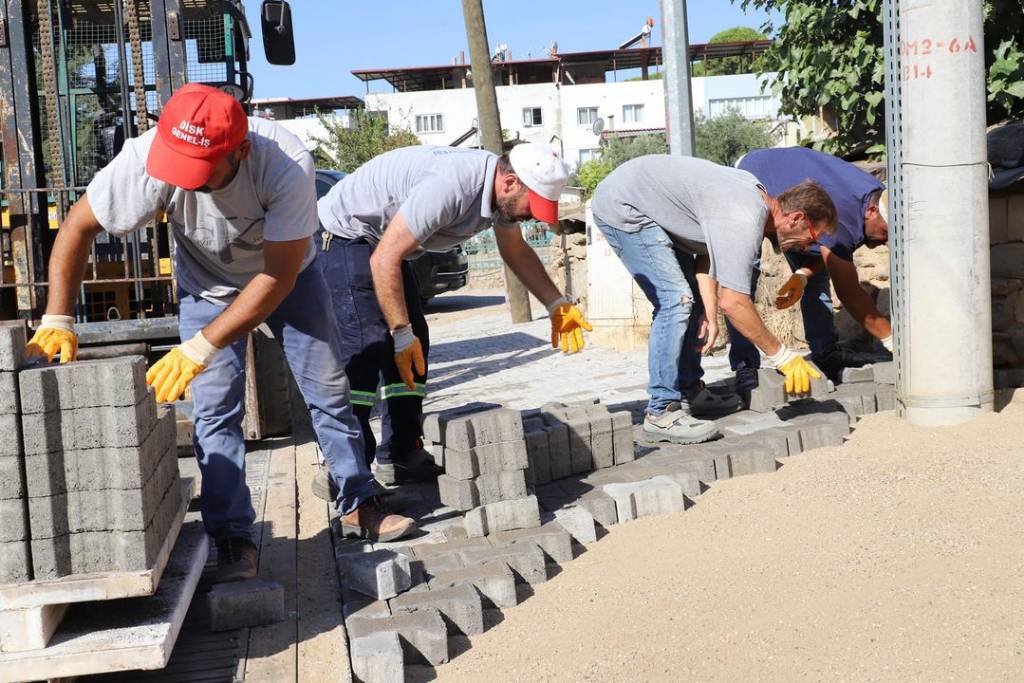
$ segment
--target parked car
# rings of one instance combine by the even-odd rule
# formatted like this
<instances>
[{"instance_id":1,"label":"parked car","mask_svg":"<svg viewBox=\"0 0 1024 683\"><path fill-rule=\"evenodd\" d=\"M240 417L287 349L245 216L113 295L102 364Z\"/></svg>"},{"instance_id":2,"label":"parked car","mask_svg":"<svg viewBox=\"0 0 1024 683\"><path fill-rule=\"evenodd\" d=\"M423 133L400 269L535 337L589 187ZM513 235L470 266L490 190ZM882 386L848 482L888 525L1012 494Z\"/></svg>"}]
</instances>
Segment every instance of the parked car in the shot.
<instances>
[{"instance_id":1,"label":"parked car","mask_svg":"<svg viewBox=\"0 0 1024 683\"><path fill-rule=\"evenodd\" d=\"M468 258L460 245L443 252L426 252L411 262L418 281L420 298L425 303L438 294L448 291L454 291L467 285L469 267ZM329 169L317 169L316 174L316 184L317 200L321 198L339 181L347 175L343 172Z\"/></svg>"}]
</instances>

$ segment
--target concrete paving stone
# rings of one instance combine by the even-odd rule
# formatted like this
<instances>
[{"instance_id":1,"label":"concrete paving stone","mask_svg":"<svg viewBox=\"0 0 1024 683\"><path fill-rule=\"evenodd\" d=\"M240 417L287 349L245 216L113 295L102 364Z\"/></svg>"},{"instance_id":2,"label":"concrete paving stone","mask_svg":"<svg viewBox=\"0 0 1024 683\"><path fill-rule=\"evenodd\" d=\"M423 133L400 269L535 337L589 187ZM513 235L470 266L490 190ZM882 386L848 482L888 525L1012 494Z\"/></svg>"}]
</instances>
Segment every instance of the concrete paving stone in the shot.
<instances>
[{"instance_id":1,"label":"concrete paving stone","mask_svg":"<svg viewBox=\"0 0 1024 683\"><path fill-rule=\"evenodd\" d=\"M422 422L423 440L436 443L445 446L445 434L448 423L455 419L477 412L494 409L501 406L493 403L474 402L445 410L424 414Z\"/></svg>"},{"instance_id":2,"label":"concrete paving stone","mask_svg":"<svg viewBox=\"0 0 1024 683\"><path fill-rule=\"evenodd\" d=\"M878 411L891 411L896 409L896 394L894 388L889 387L881 389L875 394L876 404Z\"/></svg>"},{"instance_id":3,"label":"concrete paving stone","mask_svg":"<svg viewBox=\"0 0 1024 683\"><path fill-rule=\"evenodd\" d=\"M603 469L615 466L613 431L611 415L605 410L604 414L592 414L590 420L590 441L593 469Z\"/></svg>"},{"instance_id":4,"label":"concrete paving stone","mask_svg":"<svg viewBox=\"0 0 1024 683\"><path fill-rule=\"evenodd\" d=\"M117 358L79 361L68 364L53 363L27 369L20 373L22 412L27 414L52 411L56 406L63 410L96 407L132 407L145 398L147 387L145 380L146 367L145 358L141 356L126 356Z\"/></svg>"},{"instance_id":5,"label":"concrete paving stone","mask_svg":"<svg viewBox=\"0 0 1024 683\"><path fill-rule=\"evenodd\" d=\"M484 631L481 597L473 586L464 584L444 588L434 587L420 593L406 593L389 600L389 606L393 615L431 607L437 609L445 621L449 634L477 635Z\"/></svg>"},{"instance_id":6,"label":"concrete paving stone","mask_svg":"<svg viewBox=\"0 0 1024 683\"><path fill-rule=\"evenodd\" d=\"M620 465L635 460L635 443L633 437L633 422L631 413L627 411L611 413L613 436L613 449L614 465Z\"/></svg>"},{"instance_id":7,"label":"concrete paving stone","mask_svg":"<svg viewBox=\"0 0 1024 683\"><path fill-rule=\"evenodd\" d=\"M6 322L0 325L0 371L7 372L13 372L22 369L26 363L25 348L27 344L27 337L24 322L18 321Z\"/></svg>"},{"instance_id":8,"label":"concrete paving stone","mask_svg":"<svg viewBox=\"0 0 1024 683\"><path fill-rule=\"evenodd\" d=\"M485 607L494 607L500 609L517 606L518 596L515 584L515 576L506 562L492 562L486 564L444 572L431 579L429 584L431 591L465 585L473 587L480 595Z\"/></svg>"},{"instance_id":9,"label":"concrete paving stone","mask_svg":"<svg viewBox=\"0 0 1024 683\"><path fill-rule=\"evenodd\" d=\"M350 644L350 653L353 672L357 680L363 683L404 683L405 679L403 653L398 631L384 631L375 633L352 640Z\"/></svg>"},{"instance_id":10,"label":"concrete paving stone","mask_svg":"<svg viewBox=\"0 0 1024 683\"><path fill-rule=\"evenodd\" d=\"M551 477L552 481L573 475L573 468L569 432L568 428L564 423L548 424L548 451Z\"/></svg>"},{"instance_id":11,"label":"concrete paving stone","mask_svg":"<svg viewBox=\"0 0 1024 683\"><path fill-rule=\"evenodd\" d=\"M475 446L512 441L521 441L524 435L521 414L517 409L497 408L458 417L448 422L445 428L444 443L446 448L465 451Z\"/></svg>"},{"instance_id":12,"label":"concrete paving stone","mask_svg":"<svg viewBox=\"0 0 1024 683\"><path fill-rule=\"evenodd\" d=\"M758 433L757 437L764 445L770 449L776 457L787 457L793 455L797 455L802 452L799 428L788 424L785 426L767 430Z\"/></svg>"},{"instance_id":13,"label":"concrete paving stone","mask_svg":"<svg viewBox=\"0 0 1024 683\"><path fill-rule=\"evenodd\" d=\"M842 446L845 436L849 434L849 424L839 424L833 419L819 419L802 420L799 426L802 449L806 452L817 448L834 447Z\"/></svg>"},{"instance_id":14,"label":"concrete paving stone","mask_svg":"<svg viewBox=\"0 0 1024 683\"><path fill-rule=\"evenodd\" d=\"M775 472L777 468L776 457L772 450L757 441L743 443L729 444L729 458L730 472L733 477L758 473Z\"/></svg>"},{"instance_id":15,"label":"concrete paving stone","mask_svg":"<svg viewBox=\"0 0 1024 683\"><path fill-rule=\"evenodd\" d=\"M660 515L684 510L683 490L677 483L667 476L660 475L640 482L604 485L602 490L615 501L617 515L619 523L630 521L640 517Z\"/></svg>"},{"instance_id":16,"label":"concrete paving stone","mask_svg":"<svg viewBox=\"0 0 1024 683\"><path fill-rule=\"evenodd\" d=\"M23 453L22 425L20 416L17 414L5 413L7 414L0 414L0 433L7 436L0 440L0 457L20 457Z\"/></svg>"},{"instance_id":17,"label":"concrete paving stone","mask_svg":"<svg viewBox=\"0 0 1024 683\"><path fill-rule=\"evenodd\" d=\"M666 476L680 486L684 495L692 500L701 494L701 486L699 478L692 468L676 463L666 463L661 465L651 465L638 471L638 475L634 482L643 481L655 477Z\"/></svg>"},{"instance_id":18,"label":"concrete paving stone","mask_svg":"<svg viewBox=\"0 0 1024 683\"><path fill-rule=\"evenodd\" d=\"M215 584L206 595L210 619L210 631L217 632L258 626L280 622L285 618L284 589L281 583L257 579Z\"/></svg>"},{"instance_id":19,"label":"concrete paving stone","mask_svg":"<svg viewBox=\"0 0 1024 683\"><path fill-rule=\"evenodd\" d=\"M572 473L577 474L589 472L595 468L592 451L590 420L584 415L576 417L567 417L564 423L568 429L570 458Z\"/></svg>"},{"instance_id":20,"label":"concrete paving stone","mask_svg":"<svg viewBox=\"0 0 1024 683\"><path fill-rule=\"evenodd\" d=\"M0 500L23 498L27 496L22 458L18 456L0 456Z\"/></svg>"},{"instance_id":21,"label":"concrete paving stone","mask_svg":"<svg viewBox=\"0 0 1024 683\"><path fill-rule=\"evenodd\" d=\"M616 524L618 520L615 501L608 495L602 491L591 491L584 494L574 501L576 504L583 508L592 515L596 522L606 527Z\"/></svg>"},{"instance_id":22,"label":"concrete paving stone","mask_svg":"<svg viewBox=\"0 0 1024 683\"><path fill-rule=\"evenodd\" d=\"M397 632L401 642L405 663L423 663L435 666L447 662L449 658L447 628L440 614L436 609L428 607L387 617L352 617L347 624L349 641L352 642L375 633L388 632Z\"/></svg>"},{"instance_id":23,"label":"concrete paving stone","mask_svg":"<svg viewBox=\"0 0 1024 683\"><path fill-rule=\"evenodd\" d=\"M757 433L786 425L775 412L761 413L745 410L727 416L714 421L717 427L726 435L732 434L743 436Z\"/></svg>"},{"instance_id":24,"label":"concrete paving stone","mask_svg":"<svg viewBox=\"0 0 1024 683\"><path fill-rule=\"evenodd\" d=\"M547 581L546 561L542 550L535 544L524 543L514 547L510 546L468 549L459 552L467 569L478 566L505 565L510 568L518 581L532 585Z\"/></svg>"},{"instance_id":25,"label":"concrete paving stone","mask_svg":"<svg viewBox=\"0 0 1024 683\"><path fill-rule=\"evenodd\" d=\"M483 505L466 512L464 523L467 535L471 538L488 535L495 532L536 527L540 526L539 507L535 496L531 495L519 499L505 500Z\"/></svg>"},{"instance_id":26,"label":"concrete paving stone","mask_svg":"<svg viewBox=\"0 0 1024 683\"><path fill-rule=\"evenodd\" d=\"M639 481L650 477L646 466L639 462L635 461L623 465L594 471L579 478L580 491L576 495L585 492L582 488L588 486L598 490L602 484L617 483L627 483ZM576 478L569 478L565 482L574 482Z\"/></svg>"},{"instance_id":27,"label":"concrete paving stone","mask_svg":"<svg viewBox=\"0 0 1024 683\"><path fill-rule=\"evenodd\" d=\"M0 371L0 414L16 414L20 412L20 405L18 393L18 388L17 373L13 372Z\"/></svg>"},{"instance_id":28,"label":"concrete paving stone","mask_svg":"<svg viewBox=\"0 0 1024 683\"><path fill-rule=\"evenodd\" d=\"M849 367L843 368L841 379L843 384L847 384L863 382L874 382L874 365L866 365L861 367Z\"/></svg>"},{"instance_id":29,"label":"concrete paving stone","mask_svg":"<svg viewBox=\"0 0 1024 683\"><path fill-rule=\"evenodd\" d=\"M21 541L0 542L0 584L22 582L32 579L32 569L29 557L29 549L30 545L28 540L19 540Z\"/></svg>"},{"instance_id":30,"label":"concrete paving stone","mask_svg":"<svg viewBox=\"0 0 1024 683\"><path fill-rule=\"evenodd\" d=\"M896 380L896 371L894 362L890 361L889 362L877 363L873 366L874 371L873 380L876 384L891 385L895 386Z\"/></svg>"},{"instance_id":31,"label":"concrete paving stone","mask_svg":"<svg viewBox=\"0 0 1024 683\"><path fill-rule=\"evenodd\" d=\"M551 520L556 524L567 531L574 540L585 545L596 542L597 538L595 518L587 509L579 505L573 505L553 511L548 518L542 517L542 521Z\"/></svg>"},{"instance_id":32,"label":"concrete paving stone","mask_svg":"<svg viewBox=\"0 0 1024 683\"><path fill-rule=\"evenodd\" d=\"M481 445L465 450L446 448L444 453L445 473L457 479L467 480L481 475L513 470L525 470L529 465L527 446L524 440L520 440Z\"/></svg>"},{"instance_id":33,"label":"concrete paving stone","mask_svg":"<svg viewBox=\"0 0 1024 683\"><path fill-rule=\"evenodd\" d=\"M441 557L452 554L457 554L459 551L470 548L483 548L490 547L490 544L486 538L465 538L452 540L442 543L427 543L414 546L413 551L415 558L424 560L430 558Z\"/></svg>"},{"instance_id":34,"label":"concrete paving stone","mask_svg":"<svg viewBox=\"0 0 1024 683\"><path fill-rule=\"evenodd\" d=\"M420 564L427 577L428 581L432 578L440 574L457 570L463 568L463 564L460 557L454 552L448 554L429 557L414 560L413 565Z\"/></svg>"},{"instance_id":35,"label":"concrete paving stone","mask_svg":"<svg viewBox=\"0 0 1024 683\"><path fill-rule=\"evenodd\" d=\"M334 551L336 560L340 556L352 553L357 553L372 552L374 548L372 543L364 539L346 538L335 537L334 542Z\"/></svg>"},{"instance_id":36,"label":"concrete paving stone","mask_svg":"<svg viewBox=\"0 0 1024 683\"><path fill-rule=\"evenodd\" d=\"M784 387L784 377L774 369L761 368L758 372L758 386L750 391L749 409L758 412L768 412L786 403Z\"/></svg>"},{"instance_id":37,"label":"concrete paving stone","mask_svg":"<svg viewBox=\"0 0 1024 683\"><path fill-rule=\"evenodd\" d=\"M29 538L29 513L26 499L20 498L0 499L0 543L22 541Z\"/></svg>"},{"instance_id":38,"label":"concrete paving stone","mask_svg":"<svg viewBox=\"0 0 1024 683\"><path fill-rule=\"evenodd\" d=\"M718 479L726 479L730 478L727 454L718 441L693 445L661 444L656 451L637 461L645 465L664 464L671 462L692 469L700 481L711 483Z\"/></svg>"},{"instance_id":39,"label":"concrete paving stone","mask_svg":"<svg viewBox=\"0 0 1024 683\"><path fill-rule=\"evenodd\" d=\"M377 618L390 616L391 612L387 600L375 600L357 592L348 590L343 588L342 595L342 614L346 624L351 617L372 617Z\"/></svg>"},{"instance_id":40,"label":"concrete paving stone","mask_svg":"<svg viewBox=\"0 0 1024 683\"><path fill-rule=\"evenodd\" d=\"M156 404L151 390L136 406L118 407L81 408L22 415L25 454L29 455L66 450L140 446L152 430L157 420Z\"/></svg>"},{"instance_id":41,"label":"concrete paving stone","mask_svg":"<svg viewBox=\"0 0 1024 683\"><path fill-rule=\"evenodd\" d=\"M548 444L548 431L545 426L540 428L528 428L524 436L524 441L527 451L529 467L527 469L527 483L533 486L545 485L551 481L551 468Z\"/></svg>"},{"instance_id":42,"label":"concrete paving stone","mask_svg":"<svg viewBox=\"0 0 1024 683\"><path fill-rule=\"evenodd\" d=\"M492 543L496 547L506 546L514 548L522 544L534 544L540 547L546 556L551 561L558 564L563 564L573 560L572 537L563 527L551 522L532 529L526 529L494 533L489 536Z\"/></svg>"},{"instance_id":43,"label":"concrete paving stone","mask_svg":"<svg viewBox=\"0 0 1024 683\"><path fill-rule=\"evenodd\" d=\"M342 583L350 589L379 600L392 598L409 589L412 584L412 577L409 556L389 550L378 550L365 553L350 553L338 557L337 561Z\"/></svg>"}]
</instances>

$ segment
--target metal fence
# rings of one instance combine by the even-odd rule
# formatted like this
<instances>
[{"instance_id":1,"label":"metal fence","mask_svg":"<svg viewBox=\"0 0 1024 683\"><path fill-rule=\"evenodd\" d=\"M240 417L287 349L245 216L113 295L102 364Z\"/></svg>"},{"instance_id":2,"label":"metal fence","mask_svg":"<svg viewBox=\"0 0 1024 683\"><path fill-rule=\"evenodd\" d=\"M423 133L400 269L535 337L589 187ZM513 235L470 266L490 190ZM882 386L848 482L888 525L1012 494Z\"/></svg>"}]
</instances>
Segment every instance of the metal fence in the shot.
<instances>
[{"instance_id":1,"label":"metal fence","mask_svg":"<svg viewBox=\"0 0 1024 683\"><path fill-rule=\"evenodd\" d=\"M467 254L470 271L487 271L502 268L504 264L498 252L493 229L489 229L476 235L463 245L463 250ZM542 224L523 223L522 227L525 240L537 253L544 266L550 265L557 257L558 243L556 234L549 230Z\"/></svg>"}]
</instances>

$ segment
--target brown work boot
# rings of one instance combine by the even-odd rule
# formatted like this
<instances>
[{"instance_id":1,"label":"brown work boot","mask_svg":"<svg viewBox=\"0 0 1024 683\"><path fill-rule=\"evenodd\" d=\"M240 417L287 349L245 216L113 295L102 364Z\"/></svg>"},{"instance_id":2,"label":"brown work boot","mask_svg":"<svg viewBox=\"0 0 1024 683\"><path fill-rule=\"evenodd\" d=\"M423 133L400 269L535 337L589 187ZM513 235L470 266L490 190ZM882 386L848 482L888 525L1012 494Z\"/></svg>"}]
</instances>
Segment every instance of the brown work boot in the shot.
<instances>
[{"instance_id":1,"label":"brown work boot","mask_svg":"<svg viewBox=\"0 0 1024 683\"><path fill-rule=\"evenodd\" d=\"M413 519L391 513L379 496L375 496L366 500L355 510L340 517L341 529L343 537L368 539L372 541L385 542L397 540L413 533L416 529L416 525Z\"/></svg>"},{"instance_id":2,"label":"brown work boot","mask_svg":"<svg viewBox=\"0 0 1024 683\"><path fill-rule=\"evenodd\" d=\"M248 537L226 537L216 541L217 553L217 565L214 577L214 583L221 583L246 580L256 578L257 574L257 548Z\"/></svg>"}]
</instances>

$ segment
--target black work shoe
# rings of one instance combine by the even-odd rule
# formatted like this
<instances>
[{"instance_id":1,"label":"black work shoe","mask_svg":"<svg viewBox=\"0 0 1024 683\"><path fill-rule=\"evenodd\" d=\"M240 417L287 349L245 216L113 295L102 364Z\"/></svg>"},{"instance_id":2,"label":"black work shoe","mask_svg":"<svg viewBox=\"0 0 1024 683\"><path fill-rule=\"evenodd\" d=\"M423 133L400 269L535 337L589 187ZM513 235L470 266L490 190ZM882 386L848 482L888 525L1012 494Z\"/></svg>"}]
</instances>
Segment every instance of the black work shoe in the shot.
<instances>
[{"instance_id":1,"label":"black work shoe","mask_svg":"<svg viewBox=\"0 0 1024 683\"><path fill-rule=\"evenodd\" d=\"M326 468L319 468L311 484L311 490L315 496L329 503L334 503L337 499L339 492L339 488L331 476ZM374 480L372 483L374 490L374 495L385 496L393 495L394 492L386 488L378 481Z\"/></svg>"},{"instance_id":2,"label":"black work shoe","mask_svg":"<svg viewBox=\"0 0 1024 683\"><path fill-rule=\"evenodd\" d=\"M257 574L257 548L248 537L226 537L216 541L217 553L217 565L214 577L214 583L221 583L246 580L256 578Z\"/></svg>"},{"instance_id":3,"label":"black work shoe","mask_svg":"<svg viewBox=\"0 0 1024 683\"><path fill-rule=\"evenodd\" d=\"M384 463L378 462L375 467L375 476L383 483L389 485L396 485L416 483L427 483L435 481L444 472L443 468L428 460L424 460L416 463L392 462Z\"/></svg>"}]
</instances>

